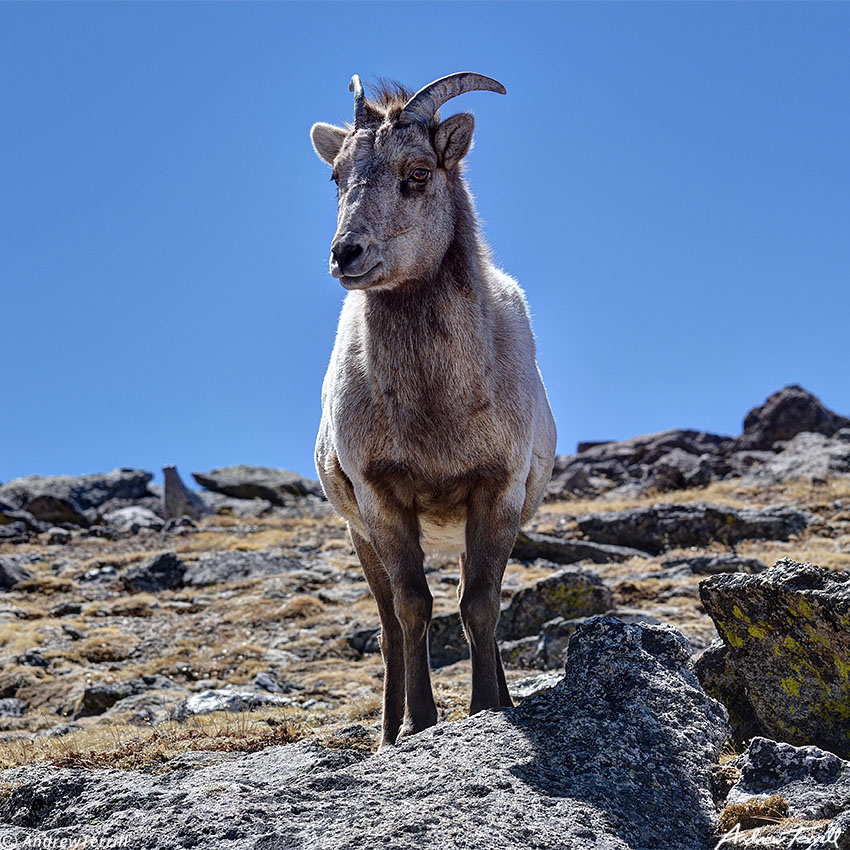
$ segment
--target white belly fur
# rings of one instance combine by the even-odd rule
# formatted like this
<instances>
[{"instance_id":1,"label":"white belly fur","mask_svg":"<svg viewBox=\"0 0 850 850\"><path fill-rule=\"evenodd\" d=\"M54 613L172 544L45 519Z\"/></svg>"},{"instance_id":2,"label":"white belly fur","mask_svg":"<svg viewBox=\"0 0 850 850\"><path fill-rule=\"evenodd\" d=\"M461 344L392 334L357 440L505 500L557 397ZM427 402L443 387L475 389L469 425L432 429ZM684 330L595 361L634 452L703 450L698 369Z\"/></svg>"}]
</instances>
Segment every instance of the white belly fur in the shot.
<instances>
[{"instance_id":1,"label":"white belly fur","mask_svg":"<svg viewBox=\"0 0 850 850\"><path fill-rule=\"evenodd\" d=\"M436 519L420 514L420 541L423 551L427 554L439 554L449 556L454 556L462 554L466 548L465 534L466 530L466 518L465 513L449 519Z\"/></svg>"}]
</instances>

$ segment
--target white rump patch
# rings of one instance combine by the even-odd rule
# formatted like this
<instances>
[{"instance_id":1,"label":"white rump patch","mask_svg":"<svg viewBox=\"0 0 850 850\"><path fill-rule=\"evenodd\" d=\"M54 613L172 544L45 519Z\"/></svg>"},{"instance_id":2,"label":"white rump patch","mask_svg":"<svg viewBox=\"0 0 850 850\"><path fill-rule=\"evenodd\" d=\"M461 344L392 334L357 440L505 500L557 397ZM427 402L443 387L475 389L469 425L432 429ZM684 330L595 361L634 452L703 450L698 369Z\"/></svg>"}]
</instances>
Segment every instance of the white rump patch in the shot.
<instances>
[{"instance_id":1,"label":"white rump patch","mask_svg":"<svg viewBox=\"0 0 850 850\"><path fill-rule=\"evenodd\" d=\"M437 554L447 556L458 556L466 550L466 516L464 512L450 518L435 518L420 514L419 518L421 531L420 536L420 543L424 552L428 554Z\"/></svg>"}]
</instances>

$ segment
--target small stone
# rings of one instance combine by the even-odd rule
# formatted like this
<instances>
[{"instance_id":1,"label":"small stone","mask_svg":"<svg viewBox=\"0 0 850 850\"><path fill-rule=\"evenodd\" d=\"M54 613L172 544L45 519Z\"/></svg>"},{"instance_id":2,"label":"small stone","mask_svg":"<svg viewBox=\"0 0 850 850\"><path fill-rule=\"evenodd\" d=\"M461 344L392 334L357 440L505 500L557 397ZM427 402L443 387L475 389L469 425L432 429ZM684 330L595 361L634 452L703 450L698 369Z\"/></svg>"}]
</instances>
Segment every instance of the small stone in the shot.
<instances>
[{"instance_id":1,"label":"small stone","mask_svg":"<svg viewBox=\"0 0 850 850\"><path fill-rule=\"evenodd\" d=\"M35 649L29 649L17 658L17 662L22 665L45 668L49 666L49 663L39 651Z\"/></svg>"},{"instance_id":2,"label":"small stone","mask_svg":"<svg viewBox=\"0 0 850 850\"><path fill-rule=\"evenodd\" d=\"M141 592L155 592L166 589L170 589L182 586L186 570L186 564L173 552L168 552L157 556L149 561L129 568L123 578L125 586L132 591Z\"/></svg>"}]
</instances>

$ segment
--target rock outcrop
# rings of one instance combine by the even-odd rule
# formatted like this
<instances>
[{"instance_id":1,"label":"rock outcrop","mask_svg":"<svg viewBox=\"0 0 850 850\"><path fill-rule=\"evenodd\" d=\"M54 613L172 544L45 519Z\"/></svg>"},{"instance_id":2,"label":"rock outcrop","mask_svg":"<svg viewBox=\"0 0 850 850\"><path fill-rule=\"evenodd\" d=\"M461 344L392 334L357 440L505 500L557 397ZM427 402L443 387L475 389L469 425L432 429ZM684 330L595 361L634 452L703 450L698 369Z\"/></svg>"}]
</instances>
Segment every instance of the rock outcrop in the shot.
<instances>
[{"instance_id":1,"label":"rock outcrop","mask_svg":"<svg viewBox=\"0 0 850 850\"><path fill-rule=\"evenodd\" d=\"M193 477L201 486L227 496L243 499L264 499L276 505L289 505L289 497L295 496L300 497L309 495L322 497L323 493L319 482L305 478L291 471L275 468L241 465L213 469L210 473L193 473Z\"/></svg>"},{"instance_id":2,"label":"rock outcrop","mask_svg":"<svg viewBox=\"0 0 850 850\"><path fill-rule=\"evenodd\" d=\"M787 441L803 432L818 433L829 437L841 428L850 427L850 419L827 409L817 397L798 385L790 385L771 395L762 405L751 410L745 418L743 435L736 440L740 449L771 449L778 441Z\"/></svg>"},{"instance_id":3,"label":"rock outcrop","mask_svg":"<svg viewBox=\"0 0 850 850\"><path fill-rule=\"evenodd\" d=\"M702 681L708 691L723 700L739 677L738 695L731 706L734 721L758 727L769 737L799 745L813 744L844 757L850 756L850 575L784 559L760 575L728 574L714 576L700 583L700 597L725 645L725 651L713 647L714 659L703 664ZM724 669L725 684L707 673Z\"/></svg>"},{"instance_id":4,"label":"rock outcrop","mask_svg":"<svg viewBox=\"0 0 850 850\"><path fill-rule=\"evenodd\" d=\"M817 397L798 386L793 385L773 394L761 405L750 411L745 418L743 433L737 438L684 429L671 430L620 441L579 443L577 454L557 457L548 491L549 500L603 495L630 497L649 492L663 492L702 487L716 480L761 474L764 465L764 479L782 481L850 474L845 445L840 442L825 443L811 438L819 435L829 439L850 426L850 419L827 409ZM784 444L800 435L800 439L789 450Z\"/></svg>"},{"instance_id":5,"label":"rock outcrop","mask_svg":"<svg viewBox=\"0 0 850 850\"><path fill-rule=\"evenodd\" d=\"M738 509L723 505L700 502L683 503L663 503L625 510L580 515L575 519L578 530L593 542L626 546L654 554L676 547L702 547L716 541L732 545L748 539L786 540L805 529L808 519L804 512L791 507L749 508Z\"/></svg>"},{"instance_id":6,"label":"rock outcrop","mask_svg":"<svg viewBox=\"0 0 850 850\"><path fill-rule=\"evenodd\" d=\"M0 487L0 501L27 512L38 519L52 524L67 523L79 526L88 526L96 519L98 510L105 511L118 508L138 500L153 497L147 488L153 474L142 470L121 468L108 473L77 476L46 476L36 475L15 479Z\"/></svg>"},{"instance_id":7,"label":"rock outcrop","mask_svg":"<svg viewBox=\"0 0 850 850\"><path fill-rule=\"evenodd\" d=\"M560 564L569 564L585 561L596 563L617 563L634 558L648 558L647 553L626 547L558 537L528 532L520 532L512 553L513 558L525 561L543 559Z\"/></svg>"},{"instance_id":8,"label":"rock outcrop","mask_svg":"<svg viewBox=\"0 0 850 850\"><path fill-rule=\"evenodd\" d=\"M830 437L817 433L804 432L797 435L787 442L782 450L761 465L755 467L745 477L756 485L764 483L775 484L798 480L824 483L830 479L850 474L850 428L843 428Z\"/></svg>"},{"instance_id":9,"label":"rock outcrop","mask_svg":"<svg viewBox=\"0 0 850 850\"><path fill-rule=\"evenodd\" d=\"M711 792L711 767L728 732L723 709L704 694L688 667L688 645L673 628L629 625L598 617L581 627L573 637L564 678L558 686L511 709L483 712L465 721L441 724L369 759L352 750L327 750L314 743L299 743L248 754L194 754L177 759L168 772L145 773L28 767L0 773L6 791L0 799L0 835L8 842L42 839L104 842L131 834L135 848L169 850L188 846L274 848L440 847L489 849L532 846L540 850L586 847L626 850L665 848L704 850L716 826L716 814Z\"/></svg>"}]
</instances>

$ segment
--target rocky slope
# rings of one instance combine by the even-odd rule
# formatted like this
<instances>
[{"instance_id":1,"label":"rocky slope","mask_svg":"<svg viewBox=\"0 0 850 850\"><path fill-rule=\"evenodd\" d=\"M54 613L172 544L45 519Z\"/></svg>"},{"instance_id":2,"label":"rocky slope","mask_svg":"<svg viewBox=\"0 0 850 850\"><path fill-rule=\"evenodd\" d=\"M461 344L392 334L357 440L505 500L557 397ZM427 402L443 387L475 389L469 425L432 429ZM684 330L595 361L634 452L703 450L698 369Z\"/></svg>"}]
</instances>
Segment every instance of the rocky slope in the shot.
<instances>
[{"instance_id":1,"label":"rocky slope","mask_svg":"<svg viewBox=\"0 0 850 850\"><path fill-rule=\"evenodd\" d=\"M751 411L738 438L675 430L616 443L582 445L576 455L559 459L546 503L517 543L505 577L499 639L517 708L464 719L469 691L468 651L456 612L457 566L436 561L427 565L435 603L430 656L442 724L393 751L373 757L381 704L376 611L342 525L313 482L282 470L236 466L194 475L203 490L193 491L167 466L163 489L142 469L73 478L31 476L0 487L0 769L0 838L118 839L131 833L133 846L186 847L538 846L543 847L703 848L735 830L726 846L776 846L798 829L811 840L850 847L846 762L850 752L848 609L850 558L850 422L798 387L788 387Z\"/></svg>"}]
</instances>

